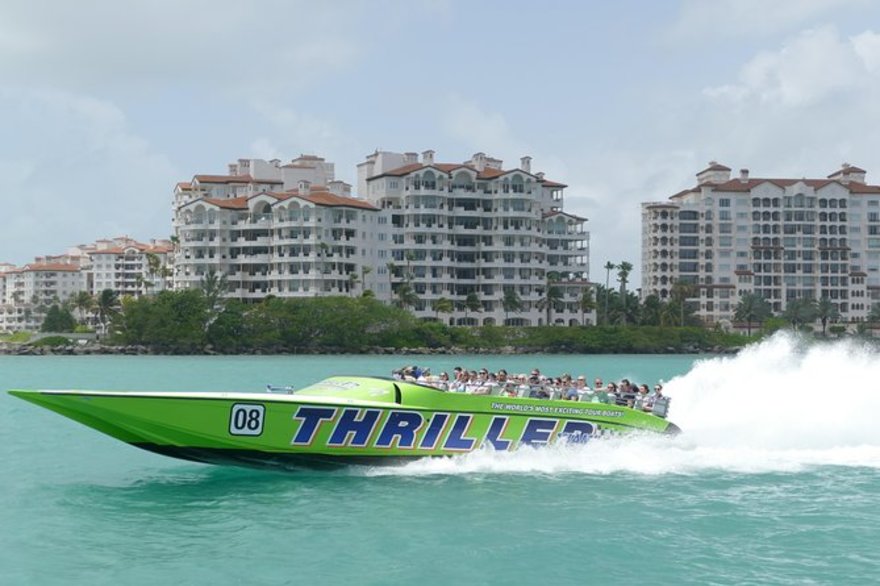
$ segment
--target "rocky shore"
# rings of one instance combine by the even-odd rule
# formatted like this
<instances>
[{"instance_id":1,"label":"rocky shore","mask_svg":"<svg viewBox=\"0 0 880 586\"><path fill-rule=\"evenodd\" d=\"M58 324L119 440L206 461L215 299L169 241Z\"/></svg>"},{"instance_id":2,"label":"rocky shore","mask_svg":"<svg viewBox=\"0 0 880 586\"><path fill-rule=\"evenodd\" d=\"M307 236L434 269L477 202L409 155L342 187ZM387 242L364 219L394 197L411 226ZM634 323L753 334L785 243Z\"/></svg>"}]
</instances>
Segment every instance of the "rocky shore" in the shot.
<instances>
[{"instance_id":1,"label":"rocky shore","mask_svg":"<svg viewBox=\"0 0 880 586\"><path fill-rule=\"evenodd\" d=\"M190 351L164 351L141 345L107 345L96 343L62 345L58 346L0 343L0 355L35 356L46 356L137 355L192 355L197 356L226 355L230 353L217 350L210 346ZM384 347L370 347L357 354L384 355L451 355L474 354L515 355L548 353L544 348L504 346L499 348L474 348L452 347L433 348L421 347L404 348ZM350 354L351 352L329 347L323 348L260 350L231 353L238 355L289 355ZM681 348L669 347L664 349L663 354L735 354L739 349L718 347L704 348L692 345ZM553 353L574 353L554 348Z\"/></svg>"}]
</instances>

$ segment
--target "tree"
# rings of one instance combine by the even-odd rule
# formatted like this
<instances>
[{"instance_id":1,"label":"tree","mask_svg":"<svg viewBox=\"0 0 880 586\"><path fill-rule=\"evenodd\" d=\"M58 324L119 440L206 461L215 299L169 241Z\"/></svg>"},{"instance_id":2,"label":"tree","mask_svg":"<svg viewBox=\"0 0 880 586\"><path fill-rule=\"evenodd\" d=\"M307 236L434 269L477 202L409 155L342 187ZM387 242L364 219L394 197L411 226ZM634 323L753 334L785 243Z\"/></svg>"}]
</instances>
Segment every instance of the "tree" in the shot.
<instances>
[{"instance_id":1,"label":"tree","mask_svg":"<svg viewBox=\"0 0 880 586\"><path fill-rule=\"evenodd\" d=\"M510 287L504 290L504 295L502 299L502 307L505 313L505 322L509 321L509 312L519 313L523 308L523 303L513 287Z\"/></svg>"},{"instance_id":2,"label":"tree","mask_svg":"<svg viewBox=\"0 0 880 586\"><path fill-rule=\"evenodd\" d=\"M432 308L435 312L435 316L439 321L439 313L452 313L454 310L454 303L449 299L445 297L441 297L433 301Z\"/></svg>"},{"instance_id":3,"label":"tree","mask_svg":"<svg viewBox=\"0 0 880 586\"><path fill-rule=\"evenodd\" d=\"M480 312L482 309L482 305L478 296L476 292L472 291L467 294L464 303L465 317L467 320L469 311Z\"/></svg>"},{"instance_id":4,"label":"tree","mask_svg":"<svg viewBox=\"0 0 880 586\"><path fill-rule=\"evenodd\" d=\"M880 302L872 305L871 309L867 317L867 322L870 324L875 324L880 323Z\"/></svg>"},{"instance_id":5,"label":"tree","mask_svg":"<svg viewBox=\"0 0 880 586\"><path fill-rule=\"evenodd\" d=\"M409 282L404 282L399 284L396 294L398 299L397 303L400 308L405 309L409 307L416 307L420 301L420 299Z\"/></svg>"},{"instance_id":6,"label":"tree","mask_svg":"<svg viewBox=\"0 0 880 586\"><path fill-rule=\"evenodd\" d=\"M373 271L372 267L368 266L362 266L361 269L362 296L367 296L366 294L369 289L367 287L367 281L366 277Z\"/></svg>"},{"instance_id":7,"label":"tree","mask_svg":"<svg viewBox=\"0 0 880 586\"><path fill-rule=\"evenodd\" d=\"M594 298L593 289L589 286L584 289L578 302L578 306L581 312L582 321L581 321L582 325L586 326L586 313L596 309L596 301Z\"/></svg>"},{"instance_id":8,"label":"tree","mask_svg":"<svg viewBox=\"0 0 880 586\"><path fill-rule=\"evenodd\" d=\"M658 295L652 294L646 297L642 304L640 320L640 325L658 326L662 325L663 304Z\"/></svg>"},{"instance_id":9,"label":"tree","mask_svg":"<svg viewBox=\"0 0 880 586\"><path fill-rule=\"evenodd\" d=\"M797 329L816 320L817 316L817 305L815 300L810 298L801 298L788 301L787 306L783 314L784 319L790 323L794 329Z\"/></svg>"},{"instance_id":10,"label":"tree","mask_svg":"<svg viewBox=\"0 0 880 586\"><path fill-rule=\"evenodd\" d=\"M325 242L318 242L318 255L320 259L320 275L321 283L320 288L322 293L325 289L324 275L326 274L326 258L329 253L332 257L332 252L329 245Z\"/></svg>"},{"instance_id":11,"label":"tree","mask_svg":"<svg viewBox=\"0 0 880 586\"><path fill-rule=\"evenodd\" d=\"M348 280L348 286L350 295L354 298L354 294L356 286L360 280L356 273L352 272L353 273L349 273Z\"/></svg>"},{"instance_id":12,"label":"tree","mask_svg":"<svg viewBox=\"0 0 880 586\"><path fill-rule=\"evenodd\" d=\"M604 266L606 273L605 295L604 318L603 324L606 325L608 324L608 307L609 297L608 292L610 284L610 271L616 268L616 265L609 260Z\"/></svg>"},{"instance_id":13,"label":"tree","mask_svg":"<svg viewBox=\"0 0 880 586\"><path fill-rule=\"evenodd\" d=\"M204 326L206 330L223 311L225 306L224 295L228 292L229 286L226 275L221 273L219 274L212 269L200 280L199 288L204 296L208 315Z\"/></svg>"},{"instance_id":14,"label":"tree","mask_svg":"<svg viewBox=\"0 0 880 586\"><path fill-rule=\"evenodd\" d=\"M79 291L70 299L71 305L80 315L80 323L85 323L88 315L92 312L95 303L95 299L86 291Z\"/></svg>"},{"instance_id":15,"label":"tree","mask_svg":"<svg viewBox=\"0 0 880 586\"><path fill-rule=\"evenodd\" d=\"M678 322L680 327L684 327L687 318L693 314L693 309L689 304L687 300L695 294L695 288L693 284L682 281L676 281L672 286L669 302L666 307L666 312L665 321L670 324Z\"/></svg>"},{"instance_id":16,"label":"tree","mask_svg":"<svg viewBox=\"0 0 880 586\"><path fill-rule=\"evenodd\" d=\"M552 325L551 318L551 310L559 310L564 305L562 289L555 284L559 282L559 274L553 271L547 273L546 278L546 284L544 297L538 301L537 306L539 310L546 311L546 325Z\"/></svg>"},{"instance_id":17,"label":"tree","mask_svg":"<svg viewBox=\"0 0 880 586\"><path fill-rule=\"evenodd\" d=\"M96 301L94 310L98 321L101 325L102 332L106 334L107 328L107 323L117 316L121 308L121 305L118 293L111 289L103 289L98 297Z\"/></svg>"},{"instance_id":18,"label":"tree","mask_svg":"<svg viewBox=\"0 0 880 586\"><path fill-rule=\"evenodd\" d=\"M40 331L45 332L72 332L75 330L76 322L73 316L67 308L60 308L57 304L53 304L48 310L45 318L41 326Z\"/></svg>"},{"instance_id":19,"label":"tree","mask_svg":"<svg viewBox=\"0 0 880 586\"><path fill-rule=\"evenodd\" d=\"M837 306L830 301L830 299L823 297L816 306L816 314L822 325L822 336L826 336L826 328L828 320L835 321L841 317Z\"/></svg>"},{"instance_id":20,"label":"tree","mask_svg":"<svg viewBox=\"0 0 880 586\"><path fill-rule=\"evenodd\" d=\"M747 323L747 335L751 337L752 323L755 322L762 323L771 313L771 308L768 302L759 295L755 293L745 293L735 308L734 315L734 319L738 321Z\"/></svg>"},{"instance_id":21,"label":"tree","mask_svg":"<svg viewBox=\"0 0 880 586\"><path fill-rule=\"evenodd\" d=\"M616 268L618 269L618 280L620 284L620 293L622 304L622 313L623 325L626 325L627 315L626 309L627 301L627 291L626 287L628 283L628 277L633 268L632 264L626 261L622 261Z\"/></svg>"}]
</instances>

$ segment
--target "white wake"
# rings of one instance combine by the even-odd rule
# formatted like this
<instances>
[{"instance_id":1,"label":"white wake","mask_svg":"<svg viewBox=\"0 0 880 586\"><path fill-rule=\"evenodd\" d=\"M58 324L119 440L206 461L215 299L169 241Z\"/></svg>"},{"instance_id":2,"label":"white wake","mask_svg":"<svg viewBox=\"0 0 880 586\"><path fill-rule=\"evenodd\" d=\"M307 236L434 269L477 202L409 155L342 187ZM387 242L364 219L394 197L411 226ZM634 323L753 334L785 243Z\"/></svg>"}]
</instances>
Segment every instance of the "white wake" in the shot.
<instances>
[{"instance_id":1,"label":"white wake","mask_svg":"<svg viewBox=\"0 0 880 586\"><path fill-rule=\"evenodd\" d=\"M590 442L587 446L556 446L540 449L525 449L510 453L478 452L457 458L422 460L398 469L372 469L369 474L565 473L609 474L623 472L642 474L694 474L704 470L725 470L735 472L794 472L816 466L854 466L880 468L880 353L858 342L848 341L809 345L789 334L779 334L734 356L699 361L690 372L670 380L664 388L673 399L669 418L681 427L684 434L675 438L648 436Z\"/></svg>"}]
</instances>

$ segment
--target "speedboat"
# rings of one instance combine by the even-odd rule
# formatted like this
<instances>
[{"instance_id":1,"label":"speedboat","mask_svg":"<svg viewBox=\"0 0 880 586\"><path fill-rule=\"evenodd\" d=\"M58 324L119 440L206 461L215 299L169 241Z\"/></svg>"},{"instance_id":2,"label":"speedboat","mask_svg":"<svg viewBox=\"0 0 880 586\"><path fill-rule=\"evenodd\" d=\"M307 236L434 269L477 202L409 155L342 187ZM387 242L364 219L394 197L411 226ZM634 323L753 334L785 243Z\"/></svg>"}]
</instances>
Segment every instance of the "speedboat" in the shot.
<instances>
[{"instance_id":1,"label":"speedboat","mask_svg":"<svg viewBox=\"0 0 880 586\"><path fill-rule=\"evenodd\" d=\"M10 394L61 414L129 444L156 453L198 462L288 469L329 468L351 464L379 465L408 462L418 458L456 455L480 449L507 451L523 446L539 446L563 442L584 443L596 438L632 432L678 434L679 428L664 418L637 409L611 404L447 392L423 384L379 377L335 376L296 391L289 388L252 392L132 392L55 390L11 390Z\"/></svg>"}]
</instances>

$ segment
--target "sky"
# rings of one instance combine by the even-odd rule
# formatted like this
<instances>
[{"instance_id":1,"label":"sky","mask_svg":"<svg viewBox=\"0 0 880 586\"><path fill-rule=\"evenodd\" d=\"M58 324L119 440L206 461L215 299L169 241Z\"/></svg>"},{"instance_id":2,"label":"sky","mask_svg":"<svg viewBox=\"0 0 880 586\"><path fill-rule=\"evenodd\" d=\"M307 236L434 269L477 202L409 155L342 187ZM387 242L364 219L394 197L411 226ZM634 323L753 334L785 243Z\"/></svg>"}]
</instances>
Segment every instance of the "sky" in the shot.
<instances>
[{"instance_id":1,"label":"sky","mask_svg":"<svg viewBox=\"0 0 880 586\"><path fill-rule=\"evenodd\" d=\"M636 266L631 282L640 278L640 202L661 200L696 183L695 174L714 160L757 177L825 177L846 162L868 170L868 183L880 183L880 4L871 0L638 0L561 2L434 0L311 1L141 0L0 0L0 200L2 207L0 261L21 265L39 255L63 253L69 246L124 234L142 240L170 237L173 185L198 173L226 173L226 163L249 157L291 159L303 153L320 155L335 163L337 178L356 185L356 165L376 149L400 152L435 149L437 162L463 162L479 151L504 160L506 168L516 167L522 155L533 156L532 169L566 185L565 210L589 219L591 279L604 282L604 263L627 260Z\"/></svg>"}]
</instances>

